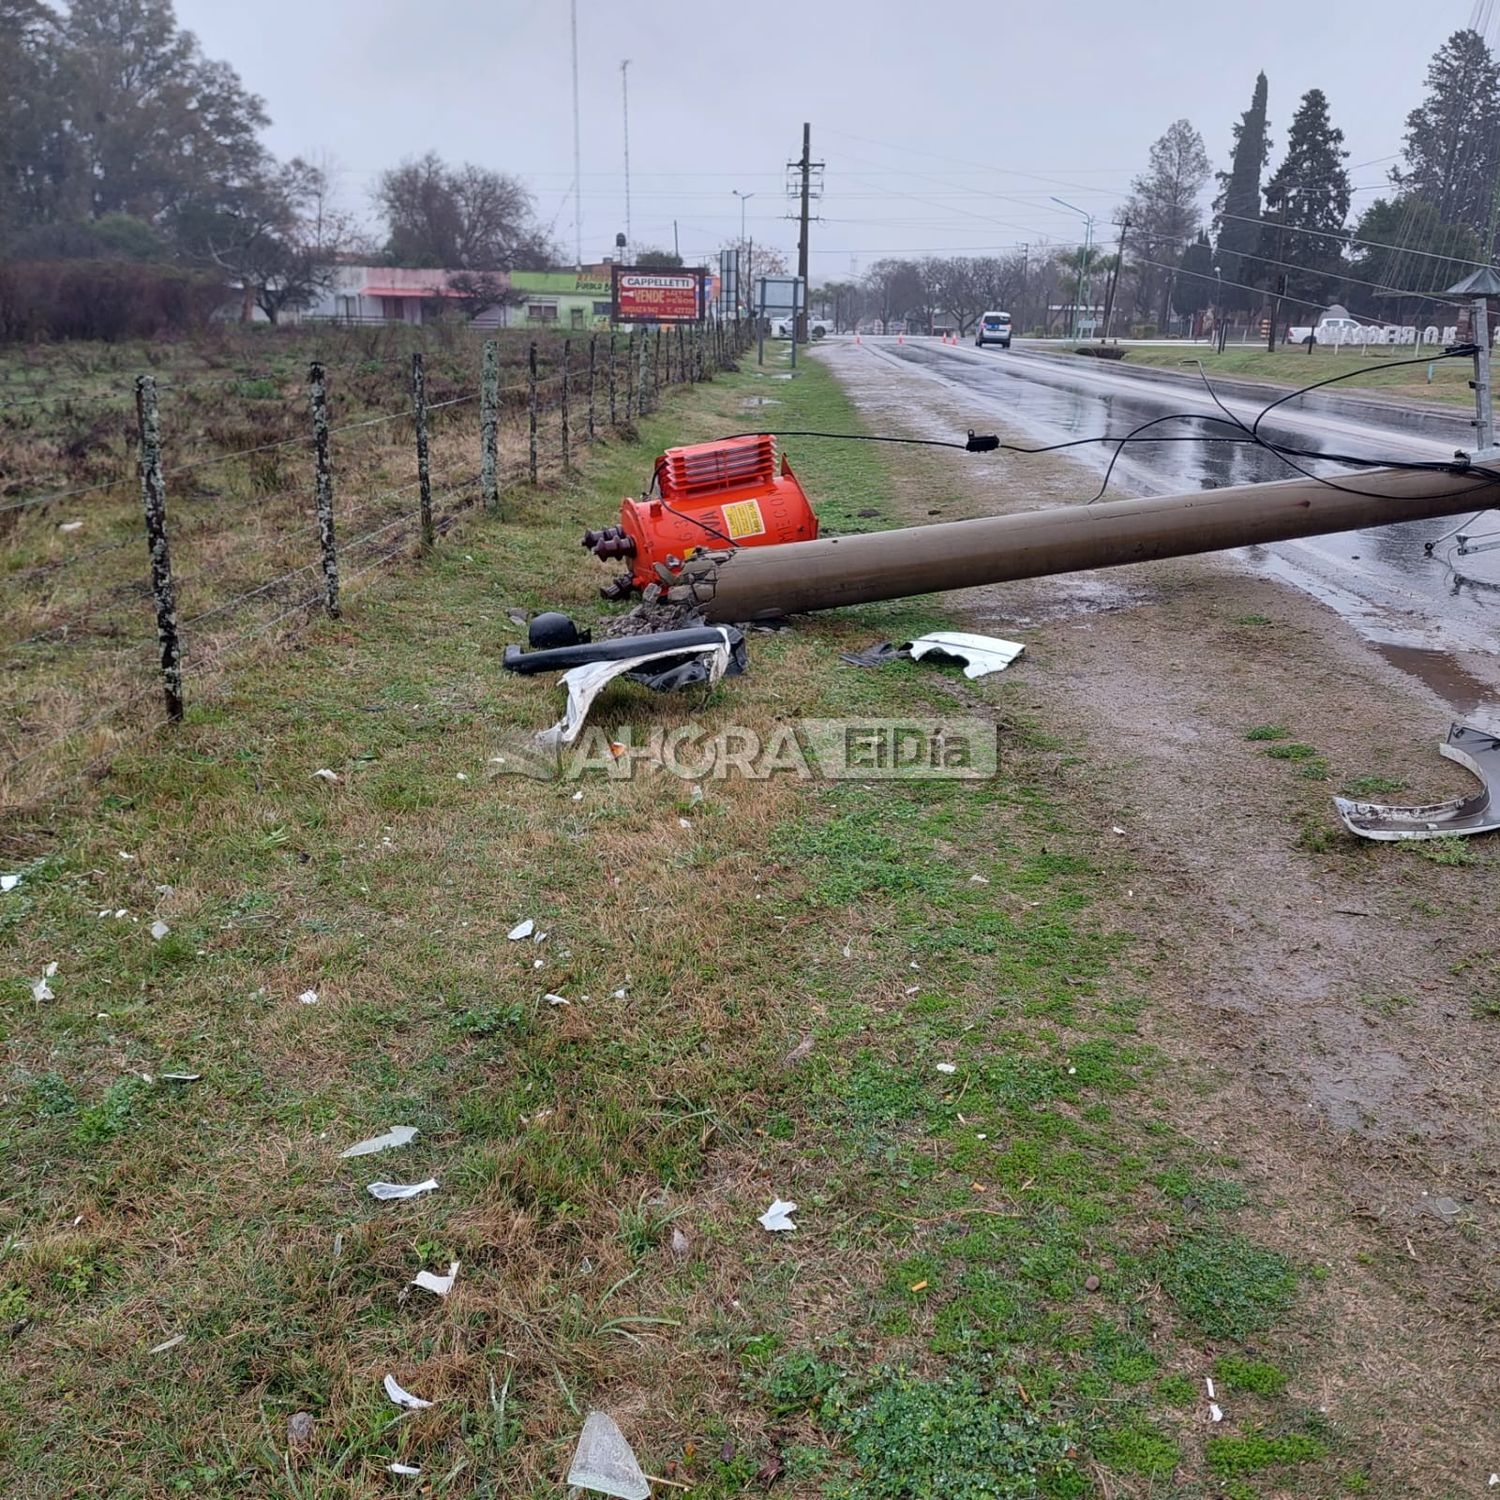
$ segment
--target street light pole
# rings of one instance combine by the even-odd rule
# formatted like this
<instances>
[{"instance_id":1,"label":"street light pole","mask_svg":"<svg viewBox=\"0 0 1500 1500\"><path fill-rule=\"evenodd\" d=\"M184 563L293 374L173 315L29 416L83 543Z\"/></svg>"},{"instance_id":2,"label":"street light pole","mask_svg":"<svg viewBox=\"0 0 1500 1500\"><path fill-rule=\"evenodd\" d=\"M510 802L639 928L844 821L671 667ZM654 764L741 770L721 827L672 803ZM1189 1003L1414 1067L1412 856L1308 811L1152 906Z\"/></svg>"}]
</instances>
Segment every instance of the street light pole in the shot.
<instances>
[{"instance_id":1,"label":"street light pole","mask_svg":"<svg viewBox=\"0 0 1500 1500\"><path fill-rule=\"evenodd\" d=\"M1110 336L1116 296L1123 267L1123 253L1126 235L1130 226L1128 216L1121 221L1116 260L1108 280L1103 333L1101 343L1107 343Z\"/></svg>"},{"instance_id":2,"label":"street light pole","mask_svg":"<svg viewBox=\"0 0 1500 1500\"><path fill-rule=\"evenodd\" d=\"M623 143L625 203L625 233L626 237L625 258L628 265L631 258L631 211L629 145L628 86L628 68L631 60L626 59L621 62Z\"/></svg>"},{"instance_id":3,"label":"street light pole","mask_svg":"<svg viewBox=\"0 0 1500 1500\"><path fill-rule=\"evenodd\" d=\"M1077 214L1085 220L1085 240L1082 259L1077 279L1071 331L1071 338L1078 338L1079 317L1079 305L1084 292L1087 287L1088 266L1092 244L1093 216L1078 207L1052 195L1051 200Z\"/></svg>"},{"instance_id":4,"label":"street light pole","mask_svg":"<svg viewBox=\"0 0 1500 1500\"><path fill-rule=\"evenodd\" d=\"M757 195L753 192L749 193L743 193L735 188L731 193L741 201L741 243L744 243L746 234L745 206L751 198Z\"/></svg>"},{"instance_id":5,"label":"street light pole","mask_svg":"<svg viewBox=\"0 0 1500 1500\"><path fill-rule=\"evenodd\" d=\"M753 247L746 251L746 263L740 270L738 275L745 305L749 310L753 305L753 284L748 292L743 291L753 276L751 261L753 260ZM741 205L741 233L740 246L743 251L746 247L746 203L757 194L753 193L743 193L735 188L731 193L739 198Z\"/></svg>"}]
</instances>

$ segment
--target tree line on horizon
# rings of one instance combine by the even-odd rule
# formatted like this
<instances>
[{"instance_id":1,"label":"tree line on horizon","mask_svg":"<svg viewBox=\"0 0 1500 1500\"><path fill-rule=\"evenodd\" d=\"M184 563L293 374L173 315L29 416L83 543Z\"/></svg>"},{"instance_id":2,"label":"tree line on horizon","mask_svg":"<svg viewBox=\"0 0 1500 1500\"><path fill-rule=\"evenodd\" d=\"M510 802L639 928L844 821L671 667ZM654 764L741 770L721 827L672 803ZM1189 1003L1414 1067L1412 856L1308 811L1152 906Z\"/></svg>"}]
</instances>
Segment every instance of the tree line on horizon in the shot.
<instances>
[{"instance_id":1,"label":"tree line on horizon","mask_svg":"<svg viewBox=\"0 0 1500 1500\"><path fill-rule=\"evenodd\" d=\"M355 256L390 265L443 267L469 277L471 299L481 301L500 285L495 274L520 266L557 264L560 252L536 220L532 196L514 176L472 164L451 165L429 151L379 174L370 198L385 233L372 238L340 204L330 165L297 157L279 162L259 140L269 121L263 101L247 90L229 64L205 58L195 37L178 26L172 0L72 0L64 13L41 0L0 0L0 260L12 269L8 287L0 283L0 336L23 336L52 290L86 323L101 293L134 292L169 323L201 302L221 299L226 283L240 289L246 318L258 307L270 321L317 300L331 283L338 260ZM54 268L18 284L17 265ZM67 307L57 308L63 328L34 331L72 333Z\"/></svg>"},{"instance_id":2,"label":"tree line on horizon","mask_svg":"<svg viewBox=\"0 0 1500 1500\"><path fill-rule=\"evenodd\" d=\"M1327 94L1315 87L1301 97L1290 120L1281 161L1267 177L1272 151L1268 76L1258 73L1249 106L1235 123L1229 169L1214 172L1199 131L1186 118L1173 122L1158 140L1111 230L1117 238L1084 254L1083 247L1033 246L1002 255L878 259L861 278L827 283L813 298L851 324L858 319L902 320L928 326L944 314L964 333L985 310L1006 307L1032 327L1077 301L1096 310L1113 288L1115 329L1165 331L1174 316L1191 321L1211 308L1221 318L1245 320L1269 314L1279 303L1283 316L1294 322L1337 300L1366 317L1402 323L1433 314L1434 298L1500 249L1500 65L1480 32L1462 28L1443 42L1428 66L1424 101L1406 116L1401 162L1389 171L1390 192L1375 199L1350 226L1351 185L1343 132L1333 124ZM1217 189L1205 214L1203 199L1211 178Z\"/></svg>"},{"instance_id":3,"label":"tree line on horizon","mask_svg":"<svg viewBox=\"0 0 1500 1500\"><path fill-rule=\"evenodd\" d=\"M0 0L0 265L0 337L75 333L110 300L100 292L129 286L164 317L236 286L246 318L257 308L270 320L319 300L341 260L352 256L398 266L438 266L457 273L464 298L478 307L503 295L499 272L563 263L520 179L475 163L451 164L429 151L380 173L370 196L383 233L368 235L341 206L328 163L275 159L260 141L269 116L227 63L205 58L194 36L178 27L172 0L72 0L64 13L42 0ZM1089 283L1095 307L1109 288L1118 327L1157 327L1213 309L1219 317L1253 318L1278 300L1291 317L1339 299L1365 315L1398 321L1420 316L1434 294L1495 254L1500 227L1500 67L1481 33L1467 28L1452 34L1429 63L1424 100L1406 116L1402 162L1390 171L1390 189L1349 224L1351 188L1344 145L1323 89L1309 89L1294 109L1274 172L1267 75L1259 73L1249 105L1235 125L1229 167L1214 174L1198 129L1179 118L1155 142L1106 245L1038 246L1002 256L882 257L858 280L828 283L813 295L847 324L862 316L931 322L946 313L966 332L985 309L1015 303L1033 324ZM780 253L755 245L756 274L780 272ZM28 285L16 281L18 265L54 268ZM45 290L51 288L57 327L47 327ZM668 265L677 257L643 250L645 260Z\"/></svg>"}]
</instances>

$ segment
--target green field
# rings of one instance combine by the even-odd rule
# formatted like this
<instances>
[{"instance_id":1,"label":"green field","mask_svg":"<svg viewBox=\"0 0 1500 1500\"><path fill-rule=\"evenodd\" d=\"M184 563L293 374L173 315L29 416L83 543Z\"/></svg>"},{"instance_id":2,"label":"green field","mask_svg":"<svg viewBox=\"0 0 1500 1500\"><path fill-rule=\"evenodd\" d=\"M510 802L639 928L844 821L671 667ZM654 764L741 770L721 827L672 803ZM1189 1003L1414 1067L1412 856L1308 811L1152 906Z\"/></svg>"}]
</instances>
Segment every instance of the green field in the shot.
<instances>
[{"instance_id":1,"label":"green field","mask_svg":"<svg viewBox=\"0 0 1500 1500\"><path fill-rule=\"evenodd\" d=\"M1317 1275L1266 1246L1267 1209L1245 1188L1234 1156L1193 1144L1168 1122L1167 1095L1210 1086L1143 1040L1156 962L1111 924L1112 899L1131 867L1065 789L1065 761L1005 678L967 686L931 666L844 667L837 652L946 623L932 604L866 607L750 639L752 671L702 696L613 687L595 717L611 738L658 725L771 732L787 719L983 714L1001 727L1001 774L982 783L707 779L700 788L664 773L547 784L501 774L496 751L556 716L554 687L498 670L517 606L603 614L576 537L642 485L660 445L740 429L766 397L784 426L856 428L858 418L817 360L790 382L738 374L673 396L634 444L604 445L575 480L518 497L504 521L472 512L428 560L405 560L328 621L224 678L178 729L121 752L105 775L5 833L0 867L24 878L0 903L5 1080L0 1102L0 1486L6 1495L375 1497L392 1493L391 1461L423 1469L404 1494L502 1497L557 1495L585 1411L614 1413L649 1472L710 1498L764 1492L859 1499L1365 1493L1362 1434L1330 1425L1299 1380ZM895 472L879 450L807 445L794 455L830 531L885 524ZM402 1151L345 1162L341 1148L398 1123L422 1132ZM435 1177L439 1190L409 1203L372 1202L366 1183ZM1204 1374L1234 1393L1232 1421L1206 1431ZM794 1234L766 1234L756 1221L776 1195L799 1204ZM446 1301L406 1285L455 1259L462 1270ZM434 1406L403 1416L381 1392L387 1371ZM524 917L549 934L541 946L506 938Z\"/></svg>"}]
</instances>

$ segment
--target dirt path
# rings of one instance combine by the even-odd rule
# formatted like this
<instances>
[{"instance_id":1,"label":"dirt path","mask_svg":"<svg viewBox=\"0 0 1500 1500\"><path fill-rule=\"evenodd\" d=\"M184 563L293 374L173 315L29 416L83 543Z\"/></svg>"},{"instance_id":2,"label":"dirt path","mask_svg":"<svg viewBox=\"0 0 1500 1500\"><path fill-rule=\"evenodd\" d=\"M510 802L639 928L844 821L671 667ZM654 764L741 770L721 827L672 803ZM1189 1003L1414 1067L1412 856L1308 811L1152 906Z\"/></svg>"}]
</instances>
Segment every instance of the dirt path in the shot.
<instances>
[{"instance_id":1,"label":"dirt path","mask_svg":"<svg viewBox=\"0 0 1500 1500\"><path fill-rule=\"evenodd\" d=\"M1148 974L1156 1041L1182 1062L1181 1088L1164 1105L1201 1139L1236 1154L1281 1240L1322 1282L1307 1333L1307 1371L1332 1419L1378 1428L1389 1469L1379 1493L1481 1493L1500 1456L1494 1397L1500 1345L1494 1333L1500 1084L1500 982L1494 971L1500 848L1478 841L1460 852L1471 862L1443 865L1411 849L1363 844L1341 830L1328 796L1361 777L1404 783L1413 802L1461 790L1469 779L1435 754L1452 713L1435 693L1364 643L1337 615L1308 597L1216 557L973 590L955 600L974 628L1027 641L1012 690L1077 759L1060 755L1059 773L1096 808L1101 840L1126 840L1139 870L1120 897L1120 919L1155 947ZM972 460L955 454L916 459L907 495L913 521L1033 508L1089 494L1094 480L1065 460ZM876 430L925 435L966 425L954 394L850 345L822 351ZM1257 726L1286 731L1280 739L1246 739Z\"/></svg>"}]
</instances>

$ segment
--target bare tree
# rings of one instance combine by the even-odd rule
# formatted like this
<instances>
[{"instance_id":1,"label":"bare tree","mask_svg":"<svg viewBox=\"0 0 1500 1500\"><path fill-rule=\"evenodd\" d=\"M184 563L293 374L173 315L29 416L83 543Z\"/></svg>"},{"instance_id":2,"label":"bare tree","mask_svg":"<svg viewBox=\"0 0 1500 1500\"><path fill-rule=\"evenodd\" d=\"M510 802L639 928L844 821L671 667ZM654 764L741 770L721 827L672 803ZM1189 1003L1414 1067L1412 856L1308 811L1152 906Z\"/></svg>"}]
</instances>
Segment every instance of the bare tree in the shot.
<instances>
[{"instance_id":1,"label":"bare tree","mask_svg":"<svg viewBox=\"0 0 1500 1500\"><path fill-rule=\"evenodd\" d=\"M956 256L933 262L931 273L938 307L953 318L960 333L966 333L976 319L985 309L982 291L978 288L974 258Z\"/></svg>"},{"instance_id":2,"label":"bare tree","mask_svg":"<svg viewBox=\"0 0 1500 1500\"><path fill-rule=\"evenodd\" d=\"M1166 326L1170 308L1172 273L1185 247L1193 241L1202 223L1201 195L1211 171L1201 136L1187 119L1178 119L1152 146L1147 170L1132 182L1132 195L1124 211L1131 226L1131 249L1137 257L1136 305L1143 310L1156 306L1158 326Z\"/></svg>"},{"instance_id":3,"label":"bare tree","mask_svg":"<svg viewBox=\"0 0 1500 1500\"><path fill-rule=\"evenodd\" d=\"M259 280L256 303L274 324L282 311L302 309L315 303L333 283L338 255L352 241L353 220L334 204L327 170L295 157L278 172L285 209L271 260Z\"/></svg>"},{"instance_id":4,"label":"bare tree","mask_svg":"<svg viewBox=\"0 0 1500 1500\"><path fill-rule=\"evenodd\" d=\"M933 291L920 262L898 258L884 258L873 263L866 272L865 281L883 324L888 329L893 321L905 322L913 317L926 324L933 309Z\"/></svg>"},{"instance_id":5,"label":"bare tree","mask_svg":"<svg viewBox=\"0 0 1500 1500\"><path fill-rule=\"evenodd\" d=\"M333 282L338 254L350 243L352 221L334 205L327 171L298 157L227 193L225 203L211 208L185 204L175 217L176 236L194 258L222 270L241 284L241 321L249 321L257 305L274 324L283 312L310 306Z\"/></svg>"},{"instance_id":6,"label":"bare tree","mask_svg":"<svg viewBox=\"0 0 1500 1500\"><path fill-rule=\"evenodd\" d=\"M453 168L431 151L381 174L373 197L385 217L389 233L386 254L397 265L439 267L454 270L499 271L522 267L541 267L556 263L559 253L533 219L533 200L518 179L471 164Z\"/></svg>"},{"instance_id":7,"label":"bare tree","mask_svg":"<svg viewBox=\"0 0 1500 1500\"><path fill-rule=\"evenodd\" d=\"M739 252L740 298L748 316L756 312L756 284L759 278L784 276L789 273L785 255L774 247L735 237L725 242L721 249Z\"/></svg>"},{"instance_id":8,"label":"bare tree","mask_svg":"<svg viewBox=\"0 0 1500 1500\"><path fill-rule=\"evenodd\" d=\"M955 257L933 263L938 303L940 309L952 316L960 333L967 334L984 312L1003 309L1014 300L1021 288L1024 261L1018 255L1007 259L989 257Z\"/></svg>"},{"instance_id":9,"label":"bare tree","mask_svg":"<svg viewBox=\"0 0 1500 1500\"><path fill-rule=\"evenodd\" d=\"M439 312L456 311L466 321L471 321L489 308L510 305L521 300L520 295L511 289L507 280L498 273L483 271L462 271L451 274L447 279L445 296L438 296Z\"/></svg>"},{"instance_id":10,"label":"bare tree","mask_svg":"<svg viewBox=\"0 0 1500 1500\"><path fill-rule=\"evenodd\" d=\"M867 299L866 289L856 280L831 280L810 291L810 306L820 317L833 319L837 330L853 328L862 317Z\"/></svg>"}]
</instances>

